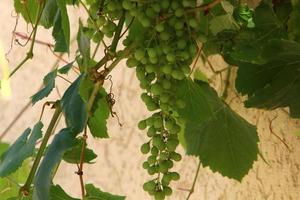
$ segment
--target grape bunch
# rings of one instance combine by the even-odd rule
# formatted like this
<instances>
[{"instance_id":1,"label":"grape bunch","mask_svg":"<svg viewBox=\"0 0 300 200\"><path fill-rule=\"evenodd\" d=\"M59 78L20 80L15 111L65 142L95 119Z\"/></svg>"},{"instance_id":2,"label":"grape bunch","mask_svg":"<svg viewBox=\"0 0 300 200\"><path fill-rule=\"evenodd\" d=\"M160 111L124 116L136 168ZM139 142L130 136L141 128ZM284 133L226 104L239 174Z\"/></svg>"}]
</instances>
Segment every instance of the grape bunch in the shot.
<instances>
[{"instance_id":1,"label":"grape bunch","mask_svg":"<svg viewBox=\"0 0 300 200\"><path fill-rule=\"evenodd\" d=\"M171 181L177 181L181 177L178 173L172 170L175 161L180 161L182 158L180 154L175 151L179 144L178 133L182 130L177 121L175 110L184 108L186 106L184 101L176 96L176 86L187 77L188 77L191 71L190 66L198 51L197 45L194 38L200 33L198 21L194 13L189 11L196 6L196 0L166 0L140 1L134 2L130 0L122 0L122 6L142 29L144 34L142 41L136 41L128 36L123 42L124 46L128 46L134 43L135 48L134 52L127 60L127 66L131 68L135 67L137 77L140 82L140 87L146 91L141 96L142 101L146 104L148 110L154 113L151 116L143 120L138 123L138 128L142 130L147 129L148 142L141 146L141 152L149 155L147 159L143 164L143 168L147 170L148 174L155 177L143 185L144 190L155 197L156 200L162 200L173 193L170 185Z\"/></svg>"}]
</instances>

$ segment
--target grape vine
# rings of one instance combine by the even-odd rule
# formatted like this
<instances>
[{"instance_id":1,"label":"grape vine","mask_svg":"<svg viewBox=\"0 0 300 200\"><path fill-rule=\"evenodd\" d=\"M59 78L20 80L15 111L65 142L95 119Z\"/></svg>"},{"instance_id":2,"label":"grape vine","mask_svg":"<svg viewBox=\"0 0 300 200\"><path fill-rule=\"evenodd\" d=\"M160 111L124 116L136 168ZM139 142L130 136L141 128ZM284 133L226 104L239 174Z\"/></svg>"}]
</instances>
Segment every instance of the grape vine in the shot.
<instances>
[{"instance_id":1,"label":"grape vine","mask_svg":"<svg viewBox=\"0 0 300 200\"><path fill-rule=\"evenodd\" d=\"M262 0L255 8L238 0L55 0L14 0L15 11L32 27L32 32L27 38L20 33L14 32L31 42L27 55L11 72L9 77L20 71L23 65L34 57L35 44L47 45L58 59L62 59L61 55L70 52L71 34L72 28L69 23L68 6L76 7L85 11L86 17L77 19L79 27L76 37L78 49L73 61L60 68L54 67L44 78L42 88L30 98L32 105L48 97L56 85L56 78L61 78L70 83L62 98L45 102L44 107L50 104L55 111L48 127L43 135L42 115L32 130L28 128L22 134L0 157L0 177L5 177L9 180L9 175L18 170L24 170L24 165L30 165L26 178L13 196L5 195L4 199L31 199L38 200L59 199L75 199L64 192L63 188L52 182L61 160L77 165L82 200L105 199L123 200L126 196L119 196L104 192L92 185L84 182L84 163L90 163L97 155L88 146L86 138L90 135L95 138L108 138L107 119L118 115L112 109L116 101L112 92L111 73L124 59L129 70L134 70L142 90L141 99L150 113L148 117L138 122L138 128L145 133L145 143L140 146L141 153L147 155L141 167L145 169L151 177L142 185L143 189L156 200L163 200L170 197L175 189L172 182L180 180L180 172L174 170L175 163L181 161L183 156L178 152L177 147L182 145L187 155L198 156L199 162L192 188L187 197L189 200L194 190L199 170L201 165L230 178L240 181L248 173L259 154L258 143L259 139L256 128L231 109L227 103L227 88L230 80L225 80L224 94L220 98L203 73L195 69L199 59L205 60L207 55L220 54L230 67L216 72L210 65L214 73L227 73L227 79L232 75L232 68L238 67L234 88L242 95L247 95L246 107L270 109L289 107L290 117L300 118L300 97L298 93L300 86L299 66L300 38L299 19L300 3L291 0L281 1ZM37 39L38 30L40 26L51 30L55 42L53 46ZM56 126L62 114L65 120L65 127L56 133ZM65 78L71 69L78 74L76 80L72 82ZM0 136L1 140L12 127L13 122ZM99 49L103 49L105 54L102 58L98 56ZM104 86L107 81L111 86L107 92ZM27 158L34 158L33 163L27 163ZM48 144L49 139L53 136L53 140ZM42 139L39 146L38 139Z\"/></svg>"}]
</instances>

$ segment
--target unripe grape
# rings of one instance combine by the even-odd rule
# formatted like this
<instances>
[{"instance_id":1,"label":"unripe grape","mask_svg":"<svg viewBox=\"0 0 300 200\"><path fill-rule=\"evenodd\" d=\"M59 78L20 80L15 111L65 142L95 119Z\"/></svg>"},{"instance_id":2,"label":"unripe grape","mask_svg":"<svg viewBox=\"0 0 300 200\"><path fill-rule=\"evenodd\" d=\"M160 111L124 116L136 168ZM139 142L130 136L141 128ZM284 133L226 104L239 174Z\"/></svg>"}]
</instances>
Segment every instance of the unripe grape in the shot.
<instances>
[{"instance_id":1,"label":"unripe grape","mask_svg":"<svg viewBox=\"0 0 300 200\"><path fill-rule=\"evenodd\" d=\"M141 120L138 124L138 128L141 130L143 130L147 127L146 122L146 120Z\"/></svg>"},{"instance_id":2,"label":"unripe grape","mask_svg":"<svg viewBox=\"0 0 300 200\"><path fill-rule=\"evenodd\" d=\"M106 22L106 18L103 16L99 16L99 18L97 18L96 22L97 26L102 27Z\"/></svg>"},{"instance_id":3,"label":"unripe grape","mask_svg":"<svg viewBox=\"0 0 300 200\"><path fill-rule=\"evenodd\" d=\"M193 28L197 28L198 27L198 23L196 19L194 18L190 18L188 22L189 26Z\"/></svg>"},{"instance_id":4,"label":"unripe grape","mask_svg":"<svg viewBox=\"0 0 300 200\"><path fill-rule=\"evenodd\" d=\"M182 156L179 154L175 152L171 152L170 154L170 158L173 160L178 162L179 161L182 159Z\"/></svg>"},{"instance_id":5,"label":"unripe grape","mask_svg":"<svg viewBox=\"0 0 300 200\"><path fill-rule=\"evenodd\" d=\"M163 190L166 196L171 196L173 191L172 190L170 187L166 186L165 187L164 185Z\"/></svg>"},{"instance_id":6,"label":"unripe grape","mask_svg":"<svg viewBox=\"0 0 300 200\"><path fill-rule=\"evenodd\" d=\"M180 179L180 175L176 172L170 172L171 179L175 181L179 180Z\"/></svg>"},{"instance_id":7,"label":"unripe grape","mask_svg":"<svg viewBox=\"0 0 300 200\"><path fill-rule=\"evenodd\" d=\"M136 60L140 60L139 61L143 59L145 56L145 52L141 49L136 49L134 53L134 58L135 56Z\"/></svg>"},{"instance_id":8,"label":"unripe grape","mask_svg":"<svg viewBox=\"0 0 300 200\"><path fill-rule=\"evenodd\" d=\"M172 53L168 53L166 57L168 59L166 60L172 63L174 63L176 59L176 56Z\"/></svg>"},{"instance_id":9,"label":"unripe grape","mask_svg":"<svg viewBox=\"0 0 300 200\"><path fill-rule=\"evenodd\" d=\"M140 21L141 23L145 28L150 27L151 23L151 20L147 17L145 16L141 18Z\"/></svg>"},{"instance_id":10,"label":"unripe grape","mask_svg":"<svg viewBox=\"0 0 300 200\"><path fill-rule=\"evenodd\" d=\"M176 17L180 17L184 15L184 9L183 8L179 8L175 10L175 15Z\"/></svg>"},{"instance_id":11,"label":"unripe grape","mask_svg":"<svg viewBox=\"0 0 300 200\"><path fill-rule=\"evenodd\" d=\"M151 3L151 6L156 13L159 13L161 9L161 8L159 3Z\"/></svg>"},{"instance_id":12,"label":"unripe grape","mask_svg":"<svg viewBox=\"0 0 300 200\"><path fill-rule=\"evenodd\" d=\"M171 75L172 75L173 78L178 80L182 80L186 77L185 76L182 71L178 70L173 70Z\"/></svg>"},{"instance_id":13,"label":"unripe grape","mask_svg":"<svg viewBox=\"0 0 300 200\"><path fill-rule=\"evenodd\" d=\"M110 1L106 4L108 5L106 6L109 11L113 11L117 9L117 7L116 2L112 1Z\"/></svg>"},{"instance_id":14,"label":"unripe grape","mask_svg":"<svg viewBox=\"0 0 300 200\"><path fill-rule=\"evenodd\" d=\"M147 134L148 137L153 137L156 133L156 129L152 126L148 129Z\"/></svg>"},{"instance_id":15,"label":"unripe grape","mask_svg":"<svg viewBox=\"0 0 300 200\"><path fill-rule=\"evenodd\" d=\"M155 26L155 30L158 32L163 32L165 30L164 25L163 23L160 23Z\"/></svg>"},{"instance_id":16,"label":"unripe grape","mask_svg":"<svg viewBox=\"0 0 300 200\"><path fill-rule=\"evenodd\" d=\"M166 93L162 93L160 96L160 101L163 103L167 103L170 99L170 95Z\"/></svg>"},{"instance_id":17,"label":"unripe grape","mask_svg":"<svg viewBox=\"0 0 300 200\"><path fill-rule=\"evenodd\" d=\"M133 8L134 5L132 4L131 0L123 0L122 5L125 10L129 10Z\"/></svg>"},{"instance_id":18,"label":"unripe grape","mask_svg":"<svg viewBox=\"0 0 300 200\"><path fill-rule=\"evenodd\" d=\"M169 0L161 0L160 3L160 4L163 9L167 9L169 6Z\"/></svg>"},{"instance_id":19,"label":"unripe grape","mask_svg":"<svg viewBox=\"0 0 300 200\"><path fill-rule=\"evenodd\" d=\"M146 122L147 126L153 126L154 122L154 117L150 117L146 119ZM151 100L152 102L152 99Z\"/></svg>"},{"instance_id":20,"label":"unripe grape","mask_svg":"<svg viewBox=\"0 0 300 200\"><path fill-rule=\"evenodd\" d=\"M172 128L173 130L174 122L171 120L167 120L165 124L166 129L168 129L170 131Z\"/></svg>"},{"instance_id":21,"label":"unripe grape","mask_svg":"<svg viewBox=\"0 0 300 200\"><path fill-rule=\"evenodd\" d=\"M163 123L161 119L157 119L157 117L154 121L154 126L157 130L158 129L163 127Z\"/></svg>"},{"instance_id":22,"label":"unripe grape","mask_svg":"<svg viewBox=\"0 0 300 200\"><path fill-rule=\"evenodd\" d=\"M157 147L159 150L163 150L165 148L165 144L163 140L158 136L159 137L154 137L153 140L153 146Z\"/></svg>"},{"instance_id":23,"label":"unripe grape","mask_svg":"<svg viewBox=\"0 0 300 200\"><path fill-rule=\"evenodd\" d=\"M171 134L176 134L180 132L181 128L178 124L174 124L172 128L169 130Z\"/></svg>"},{"instance_id":24,"label":"unripe grape","mask_svg":"<svg viewBox=\"0 0 300 200\"><path fill-rule=\"evenodd\" d=\"M156 186L156 184L154 180L150 180L152 181L149 181L145 183L144 182L143 188L146 192L147 191L155 190Z\"/></svg>"},{"instance_id":25,"label":"unripe grape","mask_svg":"<svg viewBox=\"0 0 300 200\"><path fill-rule=\"evenodd\" d=\"M149 175L154 175L155 174L157 170L156 170L155 166L152 166L148 168L147 171Z\"/></svg>"},{"instance_id":26,"label":"unripe grape","mask_svg":"<svg viewBox=\"0 0 300 200\"><path fill-rule=\"evenodd\" d=\"M160 103L160 109L164 112L168 112L170 108L168 104L166 103Z\"/></svg>"},{"instance_id":27,"label":"unripe grape","mask_svg":"<svg viewBox=\"0 0 300 200\"><path fill-rule=\"evenodd\" d=\"M151 73L155 71L155 66L150 64L146 65L145 68L146 72Z\"/></svg>"},{"instance_id":28,"label":"unripe grape","mask_svg":"<svg viewBox=\"0 0 300 200\"><path fill-rule=\"evenodd\" d=\"M159 152L158 148L156 147L152 147L151 152L152 155L157 156Z\"/></svg>"},{"instance_id":29,"label":"unripe grape","mask_svg":"<svg viewBox=\"0 0 300 200\"><path fill-rule=\"evenodd\" d=\"M173 161L169 160L167 160L165 161L168 168L172 168L173 166Z\"/></svg>"},{"instance_id":30,"label":"unripe grape","mask_svg":"<svg viewBox=\"0 0 300 200\"><path fill-rule=\"evenodd\" d=\"M184 74L190 74L191 70L189 66L187 65L183 65L185 66L181 66L183 67L181 68Z\"/></svg>"},{"instance_id":31,"label":"unripe grape","mask_svg":"<svg viewBox=\"0 0 300 200\"><path fill-rule=\"evenodd\" d=\"M180 99L179 99L177 100L176 101L176 105L179 109L183 109L185 106L186 105L184 101Z\"/></svg>"},{"instance_id":32,"label":"unripe grape","mask_svg":"<svg viewBox=\"0 0 300 200\"><path fill-rule=\"evenodd\" d=\"M151 166L150 165L146 160L143 164L143 168L146 169L147 169Z\"/></svg>"},{"instance_id":33,"label":"unripe grape","mask_svg":"<svg viewBox=\"0 0 300 200\"><path fill-rule=\"evenodd\" d=\"M149 57L156 57L157 56L155 48L148 48L147 51Z\"/></svg>"},{"instance_id":34,"label":"unripe grape","mask_svg":"<svg viewBox=\"0 0 300 200\"><path fill-rule=\"evenodd\" d=\"M177 47L180 49L184 49L187 45L186 41L184 39L180 39L177 43Z\"/></svg>"},{"instance_id":35,"label":"unripe grape","mask_svg":"<svg viewBox=\"0 0 300 200\"><path fill-rule=\"evenodd\" d=\"M159 163L159 172L163 173L167 173L169 168L168 169L168 165L164 160L163 162Z\"/></svg>"},{"instance_id":36,"label":"unripe grape","mask_svg":"<svg viewBox=\"0 0 300 200\"><path fill-rule=\"evenodd\" d=\"M176 21L176 23L174 24L174 28L177 30L179 30L183 29L184 25L185 24L181 21L180 20Z\"/></svg>"},{"instance_id":37,"label":"unripe grape","mask_svg":"<svg viewBox=\"0 0 300 200\"><path fill-rule=\"evenodd\" d=\"M148 161L150 165L152 165L156 163L156 156L152 155L151 155L147 158L147 162Z\"/></svg>"},{"instance_id":38,"label":"unripe grape","mask_svg":"<svg viewBox=\"0 0 300 200\"><path fill-rule=\"evenodd\" d=\"M151 111L157 110L159 108L157 104L155 102L151 102L146 105L148 110Z\"/></svg>"},{"instance_id":39,"label":"unripe grape","mask_svg":"<svg viewBox=\"0 0 300 200\"><path fill-rule=\"evenodd\" d=\"M164 191L157 191L154 196L155 198L155 200L164 200L165 199L165 195Z\"/></svg>"},{"instance_id":40,"label":"unripe grape","mask_svg":"<svg viewBox=\"0 0 300 200\"><path fill-rule=\"evenodd\" d=\"M160 155L159 159L160 157L160 160L167 160L169 156L168 152L161 152Z\"/></svg>"},{"instance_id":41,"label":"unripe grape","mask_svg":"<svg viewBox=\"0 0 300 200\"><path fill-rule=\"evenodd\" d=\"M163 89L161 85L157 83L156 83L152 85L150 90L152 94L153 93L154 95L158 95L162 93L163 91Z\"/></svg>"},{"instance_id":42,"label":"unripe grape","mask_svg":"<svg viewBox=\"0 0 300 200\"><path fill-rule=\"evenodd\" d=\"M175 10L178 8L179 8L180 5L179 4L177 1L172 1L171 6L172 9Z\"/></svg>"},{"instance_id":43,"label":"unripe grape","mask_svg":"<svg viewBox=\"0 0 300 200\"><path fill-rule=\"evenodd\" d=\"M151 18L155 18L156 16L156 14L153 8L149 7L145 10L147 11L145 12L147 17Z\"/></svg>"},{"instance_id":44,"label":"unripe grape","mask_svg":"<svg viewBox=\"0 0 300 200\"><path fill-rule=\"evenodd\" d=\"M165 31L164 31L160 33L160 37L162 41L166 41L170 39L170 35L169 32Z\"/></svg>"},{"instance_id":45,"label":"unripe grape","mask_svg":"<svg viewBox=\"0 0 300 200\"><path fill-rule=\"evenodd\" d=\"M146 154L150 152L150 144L148 143L144 143L141 147L141 149L140 149L143 154Z\"/></svg>"},{"instance_id":46,"label":"unripe grape","mask_svg":"<svg viewBox=\"0 0 300 200\"><path fill-rule=\"evenodd\" d=\"M162 184L165 186L169 185L171 180L172 180L172 178L170 174L171 173L166 173L165 175L164 173L162 180Z\"/></svg>"},{"instance_id":47,"label":"unripe grape","mask_svg":"<svg viewBox=\"0 0 300 200\"><path fill-rule=\"evenodd\" d=\"M135 58L131 57L132 58L128 58L126 62L126 63L129 68L136 67L139 63Z\"/></svg>"},{"instance_id":48,"label":"unripe grape","mask_svg":"<svg viewBox=\"0 0 300 200\"><path fill-rule=\"evenodd\" d=\"M149 57L149 59L150 63L155 64L159 63L158 62L158 58L156 57Z\"/></svg>"},{"instance_id":49,"label":"unripe grape","mask_svg":"<svg viewBox=\"0 0 300 200\"><path fill-rule=\"evenodd\" d=\"M102 32L98 31L93 35L92 41L93 39L93 42L98 43L103 39L104 35Z\"/></svg>"},{"instance_id":50,"label":"unripe grape","mask_svg":"<svg viewBox=\"0 0 300 200\"><path fill-rule=\"evenodd\" d=\"M173 150L174 152L179 143L179 141L175 139L169 139L166 144L167 149L172 152Z\"/></svg>"},{"instance_id":51,"label":"unripe grape","mask_svg":"<svg viewBox=\"0 0 300 200\"><path fill-rule=\"evenodd\" d=\"M167 90L171 88L172 86L171 82L167 79L163 79L162 82L162 87Z\"/></svg>"},{"instance_id":52,"label":"unripe grape","mask_svg":"<svg viewBox=\"0 0 300 200\"><path fill-rule=\"evenodd\" d=\"M168 75L172 73L172 66L170 65L164 65L164 67L163 65L161 69L164 74L168 74Z\"/></svg>"}]
</instances>

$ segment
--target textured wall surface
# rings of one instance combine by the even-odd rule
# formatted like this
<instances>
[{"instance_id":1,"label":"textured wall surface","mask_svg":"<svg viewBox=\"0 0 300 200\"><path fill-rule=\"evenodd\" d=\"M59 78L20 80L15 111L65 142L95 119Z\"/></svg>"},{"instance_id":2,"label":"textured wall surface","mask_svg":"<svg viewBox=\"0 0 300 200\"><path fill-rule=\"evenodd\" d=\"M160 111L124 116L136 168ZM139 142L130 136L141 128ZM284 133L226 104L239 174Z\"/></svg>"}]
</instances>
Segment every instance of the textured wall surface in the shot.
<instances>
[{"instance_id":1,"label":"textured wall surface","mask_svg":"<svg viewBox=\"0 0 300 200\"><path fill-rule=\"evenodd\" d=\"M300 129L299 121L290 119L284 110L266 111L243 108L242 99L237 97L235 91L229 91L228 103L242 116L246 118L250 123L257 125L260 139L259 144L261 151L268 163L267 165L260 157L241 183L223 177L217 173L213 173L207 168L200 168L199 174L195 191L191 199L196 200L293 200L300 199L300 140L293 134ZM118 114L123 126L119 126L116 118L110 118L108 125L111 138L104 140L94 140L90 137L88 141L89 147L94 148L98 156L95 164L84 166L84 176L85 182L92 182L105 191L118 194L126 195L128 200L146 200L151 198L142 190L142 183L149 178L141 166L146 157L139 152L140 145L146 141L145 135L136 128L137 122L148 114L139 97L141 91L132 69L126 68L122 62L112 74L113 86L113 91L116 101L114 109ZM47 46L36 45L34 61L30 61L19 70L11 79L12 95L11 100L0 99L0 134L29 100L30 96L36 92L42 83L42 79L50 70L56 58ZM175 166L181 173L181 180L173 184L174 194L170 199L175 200L184 200L188 194L185 190L190 188L194 177L197 165L197 159L185 156L183 160ZM11 34L15 21L13 12L12 1L0 1L0 39L6 51L10 48ZM54 182L63 185L66 191L76 196L80 195L79 179L75 173L77 169L76 165L62 163ZM31 108L29 108L4 138L5 141L12 141L27 127L31 126L38 120L43 102L41 102ZM9 57L11 70L24 57L28 47L22 47L14 45ZM69 84L59 78L57 82L58 89L47 99L55 100ZM50 31L42 30L38 32L37 39L52 43ZM209 59L217 70L227 66L217 56ZM198 67L207 73L209 78L213 76L209 68L202 63L198 63ZM44 124L48 124L52 112L48 107L43 118ZM26 25L21 21L18 26L17 31L28 34ZM216 89L221 90L220 77L216 76L213 81ZM77 19L72 20L73 34L77 31L76 26ZM71 52L70 57L65 56L65 60L72 60L74 52ZM279 140L277 136L286 142L290 150ZM79 15L75 11L69 10L71 16ZM73 80L76 75L71 73L69 79ZM107 89L111 85L107 84ZM58 65L63 66L62 62Z\"/></svg>"}]
</instances>

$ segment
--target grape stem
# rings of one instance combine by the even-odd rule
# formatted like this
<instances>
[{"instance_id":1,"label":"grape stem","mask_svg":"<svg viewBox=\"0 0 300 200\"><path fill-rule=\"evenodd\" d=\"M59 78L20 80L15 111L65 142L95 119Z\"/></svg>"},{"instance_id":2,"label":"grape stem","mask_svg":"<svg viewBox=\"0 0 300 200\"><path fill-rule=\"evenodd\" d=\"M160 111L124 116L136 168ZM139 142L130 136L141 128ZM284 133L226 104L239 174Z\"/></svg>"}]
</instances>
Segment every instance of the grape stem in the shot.
<instances>
[{"instance_id":1,"label":"grape stem","mask_svg":"<svg viewBox=\"0 0 300 200\"><path fill-rule=\"evenodd\" d=\"M197 170L194 178L192 186L189 191L189 193L186 199L187 200L189 200L191 196L194 192L195 187L199 173L201 164L201 163L200 159L197 167Z\"/></svg>"}]
</instances>

